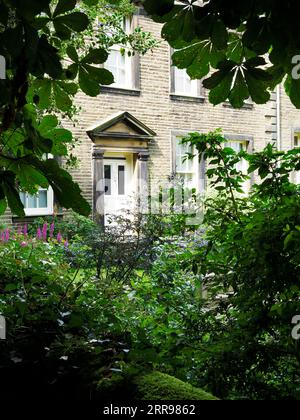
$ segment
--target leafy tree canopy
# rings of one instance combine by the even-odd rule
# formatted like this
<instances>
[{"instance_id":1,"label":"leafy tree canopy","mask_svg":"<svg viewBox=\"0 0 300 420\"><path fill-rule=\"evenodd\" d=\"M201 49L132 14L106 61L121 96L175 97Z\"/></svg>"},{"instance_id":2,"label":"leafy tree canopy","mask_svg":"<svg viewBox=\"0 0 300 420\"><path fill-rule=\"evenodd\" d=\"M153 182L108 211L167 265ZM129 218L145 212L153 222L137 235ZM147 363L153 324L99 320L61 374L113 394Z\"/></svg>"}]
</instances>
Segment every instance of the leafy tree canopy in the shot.
<instances>
[{"instance_id":1,"label":"leafy tree canopy","mask_svg":"<svg viewBox=\"0 0 300 420\"><path fill-rule=\"evenodd\" d=\"M0 0L0 54L6 61L6 79L0 79L0 215L4 213L8 205L14 214L24 217L24 210L19 194L20 189L33 194L37 192L39 187L52 187L59 203L63 206L85 215L89 215L90 207L81 194L80 188L72 179L68 172L59 166L56 156L68 159L74 140L71 132L61 127L60 122L62 118L74 118L77 112L74 99L77 92L81 91L90 96L97 96L100 92L101 86L113 83L113 75L101 65L107 60L109 47L116 43L127 46L131 55L136 51L144 53L155 45L154 39L138 27L133 34L128 35L120 23L124 17L133 13L135 9L129 0L38 0ZM44 158L49 155L55 158Z\"/></svg>"},{"instance_id":2,"label":"leafy tree canopy","mask_svg":"<svg viewBox=\"0 0 300 420\"><path fill-rule=\"evenodd\" d=\"M204 87L210 90L209 99L212 104L217 105L228 99L233 107L240 108L249 96L257 104L266 103L270 98L271 91L284 80L285 89L295 107L300 108L300 78L297 71L299 67L300 41L298 27L298 1L291 0L284 3L268 0L257 1L253 0L244 1L224 0L183 0L179 1L169 0L144 0L144 7L155 21L163 23L162 37L176 50L173 55L173 64L179 68L186 69L189 76L193 79L201 79L209 75L203 82ZM211 74L212 69L216 70Z\"/></svg>"}]
</instances>

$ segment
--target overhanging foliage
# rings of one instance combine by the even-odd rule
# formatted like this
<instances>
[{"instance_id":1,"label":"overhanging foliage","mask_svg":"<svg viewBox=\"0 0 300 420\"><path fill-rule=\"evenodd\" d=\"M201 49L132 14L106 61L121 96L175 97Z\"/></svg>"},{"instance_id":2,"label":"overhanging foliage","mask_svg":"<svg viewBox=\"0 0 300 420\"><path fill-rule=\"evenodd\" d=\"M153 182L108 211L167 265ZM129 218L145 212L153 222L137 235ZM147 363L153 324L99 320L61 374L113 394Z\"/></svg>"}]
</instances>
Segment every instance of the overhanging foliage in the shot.
<instances>
[{"instance_id":1,"label":"overhanging foliage","mask_svg":"<svg viewBox=\"0 0 300 420\"><path fill-rule=\"evenodd\" d=\"M239 2L232 0L212 0L208 1L186 0L177 1L171 0L144 0L143 4L145 8L155 21L163 23L162 36L176 51L173 55L173 64L180 68L185 69L192 79L201 79L206 76L211 76L203 81L204 87L210 90L209 98L211 103L216 105L228 99L233 107L240 108L249 96L256 104L263 104L269 100L271 91L284 80L286 91L295 107L300 108L300 77L291 77L298 61L294 58L300 55L300 41L298 27L298 2L293 0L284 3L267 0L260 1L252 0ZM215 72L210 75L211 70Z\"/></svg>"}]
</instances>

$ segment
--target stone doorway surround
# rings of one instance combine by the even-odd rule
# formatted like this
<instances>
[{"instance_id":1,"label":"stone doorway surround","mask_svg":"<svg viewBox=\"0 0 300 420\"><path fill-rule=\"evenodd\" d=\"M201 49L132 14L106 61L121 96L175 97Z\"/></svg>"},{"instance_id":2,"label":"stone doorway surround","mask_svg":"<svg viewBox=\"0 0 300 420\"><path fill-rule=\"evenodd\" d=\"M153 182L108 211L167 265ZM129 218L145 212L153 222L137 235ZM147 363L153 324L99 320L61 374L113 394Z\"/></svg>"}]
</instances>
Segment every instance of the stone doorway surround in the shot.
<instances>
[{"instance_id":1,"label":"stone doorway surround","mask_svg":"<svg viewBox=\"0 0 300 420\"><path fill-rule=\"evenodd\" d=\"M105 206L105 200L104 165L105 159L112 155L132 154L134 187L136 206L137 210L141 210L142 205L144 207L148 197L149 177L148 170L149 148L149 143L157 134L128 112L124 111L110 116L106 119L96 123L87 129L87 133L93 143L93 218L99 224L104 224Z\"/></svg>"}]
</instances>

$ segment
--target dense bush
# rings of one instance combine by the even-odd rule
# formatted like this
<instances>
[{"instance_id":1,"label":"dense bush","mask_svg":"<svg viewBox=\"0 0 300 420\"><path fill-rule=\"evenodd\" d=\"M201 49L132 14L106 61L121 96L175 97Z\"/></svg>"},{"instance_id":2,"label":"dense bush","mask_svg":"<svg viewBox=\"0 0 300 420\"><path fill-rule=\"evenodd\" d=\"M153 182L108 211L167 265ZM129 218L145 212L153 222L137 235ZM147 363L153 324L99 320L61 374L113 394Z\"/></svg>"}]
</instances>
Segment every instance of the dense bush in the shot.
<instances>
[{"instance_id":1,"label":"dense bush","mask_svg":"<svg viewBox=\"0 0 300 420\"><path fill-rule=\"evenodd\" d=\"M93 392L94 384L102 377L111 376L113 369L120 370L128 345L111 308L109 298L91 273L73 269L66 259L66 243L62 243L60 235L57 239L34 237L21 233L9 238L6 230L5 242L0 246L1 265L0 312L5 316L7 324L7 339L0 342L1 376L1 398L12 398L16 396L27 396L63 398L68 397L88 398Z\"/></svg>"},{"instance_id":2,"label":"dense bush","mask_svg":"<svg viewBox=\"0 0 300 420\"><path fill-rule=\"evenodd\" d=\"M300 398L299 355L299 342L291 338L291 319L300 312L299 280L300 276L299 244L300 204L298 187L290 182L291 171L300 169L299 149L286 152L278 152L270 145L262 152L249 155L242 151L238 156L233 150L222 146L225 140L219 132L206 136L194 134L185 140L192 142L200 154L204 153L210 164L208 174L219 192L218 197L208 199L206 205L207 247L200 249L198 257L199 268L208 297L203 308L204 314L198 317L202 325L198 330L198 355L190 377L199 385L206 385L216 395L225 398L271 399ZM249 160L249 172L257 171L262 181L254 186L249 198L238 194L246 177L236 169L236 163L240 157Z\"/></svg>"},{"instance_id":3,"label":"dense bush","mask_svg":"<svg viewBox=\"0 0 300 420\"><path fill-rule=\"evenodd\" d=\"M248 201L249 211L239 213L239 219L225 224L222 217L223 225L216 225L216 214L214 218L215 227L208 230L209 251L200 257L200 268L203 273L213 273L207 280L206 286L212 293L208 304L212 306L207 314L210 331L208 330L207 350L201 357L205 372L201 383L210 384L212 390L222 397L231 396L253 398L300 398L299 355L299 343L291 338L291 320L300 311L299 288L300 267L299 262L299 245L296 226L299 226L300 202L296 192L279 199L263 199L255 195ZM222 300L216 299L223 291Z\"/></svg>"}]
</instances>

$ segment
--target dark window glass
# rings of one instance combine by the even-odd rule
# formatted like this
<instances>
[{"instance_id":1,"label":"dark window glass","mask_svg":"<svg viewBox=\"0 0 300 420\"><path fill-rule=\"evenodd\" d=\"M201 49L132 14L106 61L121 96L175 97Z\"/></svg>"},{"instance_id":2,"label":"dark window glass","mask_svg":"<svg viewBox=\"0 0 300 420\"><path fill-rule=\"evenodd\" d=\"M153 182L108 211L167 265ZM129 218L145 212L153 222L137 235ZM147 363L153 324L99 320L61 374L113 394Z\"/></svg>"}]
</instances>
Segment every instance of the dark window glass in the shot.
<instances>
[{"instance_id":1,"label":"dark window glass","mask_svg":"<svg viewBox=\"0 0 300 420\"><path fill-rule=\"evenodd\" d=\"M120 195L124 195L125 193L125 168L122 164L122 166L118 166L118 194Z\"/></svg>"},{"instance_id":2,"label":"dark window glass","mask_svg":"<svg viewBox=\"0 0 300 420\"><path fill-rule=\"evenodd\" d=\"M105 187L105 195L111 195L111 166L109 165L104 165L104 169Z\"/></svg>"}]
</instances>

